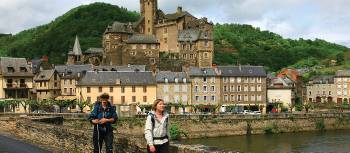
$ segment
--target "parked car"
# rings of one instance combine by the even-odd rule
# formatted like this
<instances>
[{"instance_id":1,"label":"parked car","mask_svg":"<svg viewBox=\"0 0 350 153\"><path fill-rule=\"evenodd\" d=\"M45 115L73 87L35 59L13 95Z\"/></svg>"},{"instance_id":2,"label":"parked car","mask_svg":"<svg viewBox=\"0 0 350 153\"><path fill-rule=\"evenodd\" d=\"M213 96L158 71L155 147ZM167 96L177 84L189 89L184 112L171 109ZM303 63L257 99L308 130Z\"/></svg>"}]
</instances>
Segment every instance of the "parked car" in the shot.
<instances>
[{"instance_id":1,"label":"parked car","mask_svg":"<svg viewBox=\"0 0 350 153\"><path fill-rule=\"evenodd\" d=\"M254 111L252 112L256 115L261 115L261 112L259 111Z\"/></svg>"},{"instance_id":2,"label":"parked car","mask_svg":"<svg viewBox=\"0 0 350 153\"><path fill-rule=\"evenodd\" d=\"M241 112L238 113L241 114L252 114L254 112L250 110L244 110Z\"/></svg>"},{"instance_id":3,"label":"parked car","mask_svg":"<svg viewBox=\"0 0 350 153\"><path fill-rule=\"evenodd\" d=\"M43 110L35 110L31 113L49 113Z\"/></svg>"}]
</instances>

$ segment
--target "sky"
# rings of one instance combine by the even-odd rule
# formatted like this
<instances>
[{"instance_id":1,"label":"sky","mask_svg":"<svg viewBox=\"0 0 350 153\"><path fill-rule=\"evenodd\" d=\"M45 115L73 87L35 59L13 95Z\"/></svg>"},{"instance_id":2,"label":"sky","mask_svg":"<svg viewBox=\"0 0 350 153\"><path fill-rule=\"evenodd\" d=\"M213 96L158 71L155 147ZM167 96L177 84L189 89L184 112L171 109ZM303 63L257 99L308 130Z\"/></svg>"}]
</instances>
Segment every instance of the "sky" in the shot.
<instances>
[{"instance_id":1,"label":"sky","mask_svg":"<svg viewBox=\"0 0 350 153\"><path fill-rule=\"evenodd\" d=\"M158 0L159 6L165 13L172 13L176 11L177 6L182 6L184 10L199 18L206 17L211 21L215 23L228 23L249 24L264 30L268 30L281 35L286 38L299 39L297 38L311 39L320 38L328 41L350 46L350 0ZM121 6L133 11L139 11L139 0L1 0L0 7L0 33L10 33L15 34L23 30L31 28L48 23L57 17L78 6L95 2L103 2Z\"/></svg>"}]
</instances>

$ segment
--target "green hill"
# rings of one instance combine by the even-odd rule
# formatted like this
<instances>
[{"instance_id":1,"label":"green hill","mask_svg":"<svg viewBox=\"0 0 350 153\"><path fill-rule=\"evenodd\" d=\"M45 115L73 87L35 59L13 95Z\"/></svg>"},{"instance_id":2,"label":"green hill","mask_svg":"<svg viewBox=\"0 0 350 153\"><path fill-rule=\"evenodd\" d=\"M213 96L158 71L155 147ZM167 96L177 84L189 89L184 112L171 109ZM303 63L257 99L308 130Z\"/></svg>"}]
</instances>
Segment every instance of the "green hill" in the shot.
<instances>
[{"instance_id":1,"label":"green hill","mask_svg":"<svg viewBox=\"0 0 350 153\"><path fill-rule=\"evenodd\" d=\"M92 3L94 4L80 6L71 10L62 16L58 17L52 22L48 24L31 29L23 31L11 37L0 37L0 56L6 56L24 57L29 58L40 57L43 55L48 55L52 63L64 63L68 50L72 48L74 43L75 35L79 36L82 49L84 50L90 47L102 47L102 35L107 26L115 21L126 22L131 22L135 21L139 18L139 14L135 12L131 12L124 8L104 3Z\"/></svg>"},{"instance_id":2,"label":"green hill","mask_svg":"<svg viewBox=\"0 0 350 153\"><path fill-rule=\"evenodd\" d=\"M102 40L102 35L106 27L115 21L126 22L131 22L136 21L139 17L138 12L131 12L124 8L104 3L95 3L88 5L84 5L73 9L48 24L31 29L23 31L13 36L9 35L0 35L0 56L10 56L31 58L40 57L43 55L48 55L52 63L64 63L68 50L73 47L75 35L79 36L82 49L84 50L90 47L101 47ZM314 60L331 59L335 59L336 56L345 52L349 48L317 39L313 41L300 39L298 40L284 39L280 36L271 32L266 31L262 31L249 25L229 24L220 25L218 23L214 28L215 54L214 63L221 65L234 64L240 63L240 64L263 65L267 67L271 70L275 70L292 65L303 63L311 58Z\"/></svg>"}]
</instances>

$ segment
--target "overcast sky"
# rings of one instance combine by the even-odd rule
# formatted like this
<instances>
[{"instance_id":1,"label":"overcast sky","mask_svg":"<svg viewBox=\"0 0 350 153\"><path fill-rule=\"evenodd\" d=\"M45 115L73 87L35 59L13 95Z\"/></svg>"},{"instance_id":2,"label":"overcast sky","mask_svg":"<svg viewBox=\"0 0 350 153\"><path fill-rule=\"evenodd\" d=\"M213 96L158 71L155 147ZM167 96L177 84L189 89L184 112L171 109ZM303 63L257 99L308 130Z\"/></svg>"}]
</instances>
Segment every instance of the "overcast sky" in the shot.
<instances>
[{"instance_id":1,"label":"overcast sky","mask_svg":"<svg viewBox=\"0 0 350 153\"><path fill-rule=\"evenodd\" d=\"M171 13L176 11L177 6L183 6L183 9L198 17L206 17L215 23L231 23L250 24L256 27L277 33L287 38L294 38L292 39L303 38L309 39L320 38L329 41L344 44L350 47L350 0L214 0L159 0L159 8L167 13ZM104 2L125 7L131 10L139 11L139 0L1 0L0 7L0 33L16 33L29 28L48 23L73 8L83 4L89 4L95 2Z\"/></svg>"}]
</instances>

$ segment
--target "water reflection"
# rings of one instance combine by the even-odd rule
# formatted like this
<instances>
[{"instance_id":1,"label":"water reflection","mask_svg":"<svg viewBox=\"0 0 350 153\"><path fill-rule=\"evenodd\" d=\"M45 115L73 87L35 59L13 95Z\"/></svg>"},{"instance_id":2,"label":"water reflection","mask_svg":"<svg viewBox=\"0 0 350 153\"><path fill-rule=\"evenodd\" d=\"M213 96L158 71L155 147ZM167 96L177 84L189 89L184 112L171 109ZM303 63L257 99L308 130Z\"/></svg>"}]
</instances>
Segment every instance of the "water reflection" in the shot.
<instances>
[{"instance_id":1,"label":"water reflection","mask_svg":"<svg viewBox=\"0 0 350 153\"><path fill-rule=\"evenodd\" d=\"M343 131L342 130L338 131L316 132L289 133L280 134L262 135L240 136L225 137L215 138L197 139L180 141L181 143L188 144L201 144L223 148L227 150L232 150L244 152L259 153L267 153L302 152L339 152L343 153L350 152L350 130Z\"/></svg>"}]
</instances>

